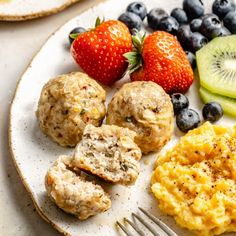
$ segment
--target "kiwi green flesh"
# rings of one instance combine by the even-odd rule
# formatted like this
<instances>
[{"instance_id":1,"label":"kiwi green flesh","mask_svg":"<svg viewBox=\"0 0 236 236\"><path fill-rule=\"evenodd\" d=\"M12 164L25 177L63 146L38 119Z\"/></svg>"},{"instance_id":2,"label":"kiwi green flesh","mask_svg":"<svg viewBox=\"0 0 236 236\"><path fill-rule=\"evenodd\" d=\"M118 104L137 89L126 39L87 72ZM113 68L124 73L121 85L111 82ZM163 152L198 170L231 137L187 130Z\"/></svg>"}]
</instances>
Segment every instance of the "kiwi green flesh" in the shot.
<instances>
[{"instance_id":1,"label":"kiwi green flesh","mask_svg":"<svg viewBox=\"0 0 236 236\"><path fill-rule=\"evenodd\" d=\"M212 93L214 93L229 97L236 98L236 35L231 36L219 37L214 39L196 53L197 68L199 72L200 82L201 86L208 90Z\"/></svg>"},{"instance_id":2,"label":"kiwi green flesh","mask_svg":"<svg viewBox=\"0 0 236 236\"><path fill-rule=\"evenodd\" d=\"M218 102L222 106L224 113L225 113L232 116L236 117L236 99L223 96L216 94L214 94L205 89L206 88L200 87L200 91L199 89L200 95L201 97L204 102L204 103L213 102Z\"/></svg>"}]
</instances>

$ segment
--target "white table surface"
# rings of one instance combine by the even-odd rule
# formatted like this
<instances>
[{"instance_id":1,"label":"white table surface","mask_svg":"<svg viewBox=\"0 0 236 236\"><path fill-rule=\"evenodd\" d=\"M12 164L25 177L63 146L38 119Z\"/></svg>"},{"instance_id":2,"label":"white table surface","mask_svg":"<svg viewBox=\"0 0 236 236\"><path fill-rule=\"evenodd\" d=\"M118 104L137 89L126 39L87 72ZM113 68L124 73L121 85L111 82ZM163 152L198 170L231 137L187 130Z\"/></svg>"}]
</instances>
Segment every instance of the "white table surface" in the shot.
<instances>
[{"instance_id":1,"label":"white table surface","mask_svg":"<svg viewBox=\"0 0 236 236\"><path fill-rule=\"evenodd\" d=\"M103 0L83 0L83 1L58 14L44 18L30 21L16 23L16 22L9 23L5 22L0 22L0 236L55 236L60 235L38 215L30 198L19 178L9 153L8 144L8 117L10 105L16 86L18 80L32 58L44 43L45 41L56 29L67 21L86 9Z\"/></svg>"}]
</instances>

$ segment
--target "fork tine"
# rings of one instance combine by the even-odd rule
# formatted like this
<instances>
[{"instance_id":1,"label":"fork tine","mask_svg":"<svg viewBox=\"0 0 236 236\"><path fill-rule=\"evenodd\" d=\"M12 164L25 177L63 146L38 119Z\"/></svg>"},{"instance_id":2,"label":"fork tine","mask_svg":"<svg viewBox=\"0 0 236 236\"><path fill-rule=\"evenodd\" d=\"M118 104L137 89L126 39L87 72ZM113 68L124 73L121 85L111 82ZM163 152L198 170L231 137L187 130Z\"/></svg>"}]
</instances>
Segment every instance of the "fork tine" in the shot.
<instances>
[{"instance_id":1,"label":"fork tine","mask_svg":"<svg viewBox=\"0 0 236 236\"><path fill-rule=\"evenodd\" d=\"M162 230L168 234L168 236L178 236L174 231L170 229L167 225L157 218L143 209L144 208L139 207L140 210L148 217L159 226Z\"/></svg>"},{"instance_id":2,"label":"fork tine","mask_svg":"<svg viewBox=\"0 0 236 236\"><path fill-rule=\"evenodd\" d=\"M126 229L118 220L116 223L123 231L127 236L132 236L134 235L130 233L128 229Z\"/></svg>"},{"instance_id":3,"label":"fork tine","mask_svg":"<svg viewBox=\"0 0 236 236\"><path fill-rule=\"evenodd\" d=\"M160 236L160 234L156 232L156 230L148 223L139 216L134 213L132 213L132 216L138 219L154 236Z\"/></svg>"},{"instance_id":4,"label":"fork tine","mask_svg":"<svg viewBox=\"0 0 236 236\"><path fill-rule=\"evenodd\" d=\"M131 225L134 230L141 236L145 236L145 233L134 223L128 219L126 218L124 218L124 221Z\"/></svg>"}]
</instances>

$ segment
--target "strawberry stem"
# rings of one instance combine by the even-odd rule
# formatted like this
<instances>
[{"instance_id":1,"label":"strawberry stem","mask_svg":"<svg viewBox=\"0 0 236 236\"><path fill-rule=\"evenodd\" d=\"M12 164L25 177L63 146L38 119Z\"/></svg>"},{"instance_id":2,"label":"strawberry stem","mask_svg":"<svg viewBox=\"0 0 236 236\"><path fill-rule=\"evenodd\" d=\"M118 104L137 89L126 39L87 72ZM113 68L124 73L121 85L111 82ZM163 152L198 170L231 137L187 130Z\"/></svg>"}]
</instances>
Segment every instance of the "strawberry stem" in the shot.
<instances>
[{"instance_id":1,"label":"strawberry stem","mask_svg":"<svg viewBox=\"0 0 236 236\"><path fill-rule=\"evenodd\" d=\"M136 29L135 31L135 35L132 35L132 40L135 51L136 50L140 53L142 53L143 42L144 42L146 35L146 33L143 34L143 37Z\"/></svg>"},{"instance_id":2,"label":"strawberry stem","mask_svg":"<svg viewBox=\"0 0 236 236\"><path fill-rule=\"evenodd\" d=\"M95 23L95 28L101 24L105 21L105 20L104 16L102 20L98 17L97 17ZM70 34L70 38L75 39L77 38L79 34L82 34L80 33L73 33L75 34ZM94 30L94 28L89 28L88 31Z\"/></svg>"},{"instance_id":3,"label":"strawberry stem","mask_svg":"<svg viewBox=\"0 0 236 236\"><path fill-rule=\"evenodd\" d=\"M104 16L102 20L98 17L97 16L95 24L95 28L101 24L105 21L105 20Z\"/></svg>"},{"instance_id":4,"label":"strawberry stem","mask_svg":"<svg viewBox=\"0 0 236 236\"><path fill-rule=\"evenodd\" d=\"M124 56L129 64L128 69L129 74L133 73L135 71L139 68L142 67L143 63L142 55L143 45L144 39L145 41L146 34L143 35L143 36L137 31L136 31L134 36L132 36L133 50L132 52L125 53Z\"/></svg>"}]
</instances>

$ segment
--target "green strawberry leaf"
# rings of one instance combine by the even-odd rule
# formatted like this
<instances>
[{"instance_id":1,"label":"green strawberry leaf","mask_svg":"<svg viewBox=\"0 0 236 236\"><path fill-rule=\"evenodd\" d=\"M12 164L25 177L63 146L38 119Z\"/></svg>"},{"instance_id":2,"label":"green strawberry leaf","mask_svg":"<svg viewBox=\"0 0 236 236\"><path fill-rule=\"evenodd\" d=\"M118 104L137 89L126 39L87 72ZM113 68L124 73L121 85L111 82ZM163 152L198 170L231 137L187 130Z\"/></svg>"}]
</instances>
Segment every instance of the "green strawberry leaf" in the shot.
<instances>
[{"instance_id":1,"label":"green strawberry leaf","mask_svg":"<svg viewBox=\"0 0 236 236\"><path fill-rule=\"evenodd\" d=\"M104 22L105 22L105 18L103 17L102 21L98 16L96 19L95 26L95 28Z\"/></svg>"},{"instance_id":2,"label":"green strawberry leaf","mask_svg":"<svg viewBox=\"0 0 236 236\"><path fill-rule=\"evenodd\" d=\"M135 49L136 50L141 53L142 53L142 49L144 41L146 37L146 33L142 36L139 31L135 30L135 35L132 36L132 42Z\"/></svg>"},{"instance_id":3,"label":"green strawberry leaf","mask_svg":"<svg viewBox=\"0 0 236 236\"><path fill-rule=\"evenodd\" d=\"M123 56L126 58L129 65L128 67L128 71L130 74L137 70L139 68L143 65L143 62L142 57L140 53L136 51L132 51L134 52L129 52L124 54Z\"/></svg>"},{"instance_id":4,"label":"green strawberry leaf","mask_svg":"<svg viewBox=\"0 0 236 236\"><path fill-rule=\"evenodd\" d=\"M70 34L70 38L75 39L78 37L79 33L73 33L75 34Z\"/></svg>"},{"instance_id":5,"label":"green strawberry leaf","mask_svg":"<svg viewBox=\"0 0 236 236\"><path fill-rule=\"evenodd\" d=\"M136 31L134 36L132 36L133 47L133 51L131 52L125 53L123 56L126 58L129 65L128 66L128 73L131 74L139 68L142 67L143 63L142 54L143 45L146 35L145 33L143 36L137 31Z\"/></svg>"}]
</instances>

